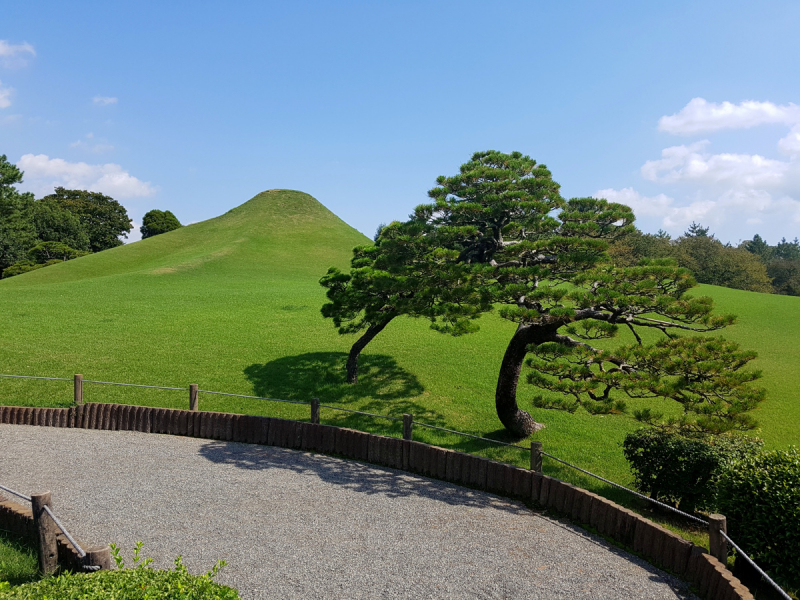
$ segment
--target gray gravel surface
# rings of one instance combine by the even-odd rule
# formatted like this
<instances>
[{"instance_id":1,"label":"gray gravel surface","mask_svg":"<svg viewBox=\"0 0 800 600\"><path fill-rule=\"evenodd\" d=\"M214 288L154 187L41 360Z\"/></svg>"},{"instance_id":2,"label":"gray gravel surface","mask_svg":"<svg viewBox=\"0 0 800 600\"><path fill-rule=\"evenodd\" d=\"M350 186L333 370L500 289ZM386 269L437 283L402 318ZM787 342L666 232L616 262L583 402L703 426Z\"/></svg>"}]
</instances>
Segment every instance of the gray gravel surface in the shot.
<instances>
[{"instance_id":1,"label":"gray gravel surface","mask_svg":"<svg viewBox=\"0 0 800 600\"><path fill-rule=\"evenodd\" d=\"M394 470L313 454L272 447L140 433L0 425L0 484L27 494L51 490L55 513L78 539L93 543L117 542L128 556L136 541L143 540L145 553L155 559L155 566L167 568L179 553L192 573L206 572L219 558L229 562L217 580L238 588L243 598L545 598L690 598L686 584L569 523L541 516L518 502Z\"/></svg>"}]
</instances>

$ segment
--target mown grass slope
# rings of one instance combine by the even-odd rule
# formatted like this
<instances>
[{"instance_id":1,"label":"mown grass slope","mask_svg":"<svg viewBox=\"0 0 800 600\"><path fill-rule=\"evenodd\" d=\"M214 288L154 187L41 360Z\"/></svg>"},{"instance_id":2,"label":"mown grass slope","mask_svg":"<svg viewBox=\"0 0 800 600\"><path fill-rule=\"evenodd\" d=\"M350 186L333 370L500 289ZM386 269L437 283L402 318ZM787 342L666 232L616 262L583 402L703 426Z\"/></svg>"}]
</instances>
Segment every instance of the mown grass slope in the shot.
<instances>
[{"instance_id":1,"label":"mown grass slope","mask_svg":"<svg viewBox=\"0 0 800 600\"><path fill-rule=\"evenodd\" d=\"M318 311L326 298L317 281L329 266L348 267L352 246L370 242L311 197L294 191L270 190L220 217L129 245L0 281L0 373L63 377L81 372L88 379L180 387L197 382L202 389L298 400L320 397L323 403L391 415L412 412L417 420L505 440L494 410L494 388L501 357L515 326L492 315L484 316L479 333L454 339L431 331L423 320L397 319L365 350L358 386L344 384L343 364L354 337L340 337ZM769 447L784 447L800 440L796 427L800 420L800 349L800 298L766 295L704 286L700 291L716 298L721 312L739 313L740 323L723 333L760 353L759 366L771 397L757 413ZM537 435L548 451L622 483L631 482L619 443L637 424L629 415L596 416L537 410L535 417L548 426ZM0 379L0 403L65 406L71 402L70 383ZM154 391L86 384L85 399L177 407L187 407L186 392ZM201 408L307 419L307 407L201 394ZM414 437L523 464L528 456L516 450L490 449L481 443L417 429ZM378 432L399 433L398 424L323 409L323 420ZM597 483L547 463L548 471L595 490ZM534 390L521 383L520 404L529 409ZM630 408L645 406L644 401L629 401Z\"/></svg>"}]
</instances>

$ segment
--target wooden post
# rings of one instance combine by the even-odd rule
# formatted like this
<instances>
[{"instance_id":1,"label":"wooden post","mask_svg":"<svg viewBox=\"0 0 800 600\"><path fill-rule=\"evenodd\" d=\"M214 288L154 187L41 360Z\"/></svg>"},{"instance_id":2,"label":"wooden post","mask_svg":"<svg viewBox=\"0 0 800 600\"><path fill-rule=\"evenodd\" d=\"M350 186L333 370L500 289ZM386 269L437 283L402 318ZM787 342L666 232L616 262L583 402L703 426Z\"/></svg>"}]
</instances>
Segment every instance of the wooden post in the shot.
<instances>
[{"instance_id":1,"label":"wooden post","mask_svg":"<svg viewBox=\"0 0 800 600\"><path fill-rule=\"evenodd\" d=\"M319 398L311 398L311 424L320 424L320 402Z\"/></svg>"},{"instance_id":2,"label":"wooden post","mask_svg":"<svg viewBox=\"0 0 800 600\"><path fill-rule=\"evenodd\" d=\"M719 560L723 565L727 565L728 543L726 539L722 536L720 532L727 532L726 517L720 514L711 514L709 517L709 532L710 554Z\"/></svg>"},{"instance_id":3,"label":"wooden post","mask_svg":"<svg viewBox=\"0 0 800 600\"><path fill-rule=\"evenodd\" d=\"M413 436L413 416L409 414L403 414L403 440L412 440Z\"/></svg>"},{"instance_id":4,"label":"wooden post","mask_svg":"<svg viewBox=\"0 0 800 600\"><path fill-rule=\"evenodd\" d=\"M542 452L543 446L542 442L532 441L530 449L530 470L536 472L541 473L543 472L542 461Z\"/></svg>"},{"instance_id":5,"label":"wooden post","mask_svg":"<svg viewBox=\"0 0 800 600\"><path fill-rule=\"evenodd\" d=\"M190 411L198 411L198 384L190 384Z\"/></svg>"},{"instance_id":6,"label":"wooden post","mask_svg":"<svg viewBox=\"0 0 800 600\"><path fill-rule=\"evenodd\" d=\"M52 509L50 491L39 494L31 494L31 500L34 524L37 531L38 541L37 549L39 561L39 568L42 574L49 575L55 572L58 566L57 537L57 527L49 515L45 512L44 507L49 505Z\"/></svg>"},{"instance_id":7,"label":"wooden post","mask_svg":"<svg viewBox=\"0 0 800 600\"><path fill-rule=\"evenodd\" d=\"M86 548L86 553L85 564L88 566L99 566L101 570L111 570L113 567L113 563L109 546L103 546L105 547Z\"/></svg>"},{"instance_id":8,"label":"wooden post","mask_svg":"<svg viewBox=\"0 0 800 600\"><path fill-rule=\"evenodd\" d=\"M83 374L74 374L74 401L76 405L83 405Z\"/></svg>"}]
</instances>

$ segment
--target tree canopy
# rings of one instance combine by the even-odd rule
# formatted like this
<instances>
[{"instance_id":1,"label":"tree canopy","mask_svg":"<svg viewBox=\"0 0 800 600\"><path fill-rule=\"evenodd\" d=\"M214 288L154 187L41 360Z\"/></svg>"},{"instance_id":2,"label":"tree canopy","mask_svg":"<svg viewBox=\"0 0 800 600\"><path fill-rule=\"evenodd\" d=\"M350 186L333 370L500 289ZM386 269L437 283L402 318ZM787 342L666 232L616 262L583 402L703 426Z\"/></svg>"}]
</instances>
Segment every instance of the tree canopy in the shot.
<instances>
[{"instance_id":1,"label":"tree canopy","mask_svg":"<svg viewBox=\"0 0 800 600\"><path fill-rule=\"evenodd\" d=\"M394 298L409 290L413 300L408 304L380 301L371 309L365 300L387 285L387 280L363 278L359 294L350 296L349 315L366 315L368 310L384 315L430 316L447 313L448 297L442 290L458 289L458 314L472 318L497 306L501 317L518 325L503 355L495 396L498 418L515 435L526 436L542 426L517 405L517 384L528 354L529 383L549 392L535 401L536 406L574 411L579 405L593 413L624 410L623 397L667 397L684 405L684 417L678 421L663 421L651 411L637 415L643 420L668 426L714 431L752 428L753 422L744 414L764 397L762 392L747 387L760 374L743 369L754 356L723 340L692 335L720 329L734 322L733 316L714 316L712 300L688 294L697 283L689 271L668 259L644 261L632 266L616 264L607 250L610 242L633 233L634 216L629 207L595 198L563 198L548 169L527 156L489 151L474 154L457 175L439 177L429 196L435 202L418 206L408 223L396 225L397 230L415 230L423 249L410 264L401 260L404 278L392 280ZM437 282L435 294L424 294L424 279L437 276L431 258L446 256L446 272L458 274ZM617 337L621 329L628 332L635 344L623 344L613 351L592 346L595 341ZM350 285L364 264L355 260L350 274L334 274ZM660 332L665 339L653 344L644 344L643 330ZM381 241L371 252L390 254ZM698 225L692 238L708 237ZM330 303L322 313L334 317ZM673 355L687 357L677 361L664 360Z\"/></svg>"},{"instance_id":2,"label":"tree canopy","mask_svg":"<svg viewBox=\"0 0 800 600\"><path fill-rule=\"evenodd\" d=\"M14 164L9 163L5 155L0 155L0 271L26 258L28 248L34 245L37 240L35 228L28 216L29 207L34 201L33 195L29 193L19 193L15 186L23 181L23 174Z\"/></svg>"},{"instance_id":3,"label":"tree canopy","mask_svg":"<svg viewBox=\"0 0 800 600\"><path fill-rule=\"evenodd\" d=\"M3 155L0 159L0 272L4 278L105 249L118 246L122 243L118 236L127 234L131 228L131 222L124 207L110 197L94 192L56 188L55 193L36 201L31 193L20 193L15 186L23 181L23 173ZM50 251L56 248L58 258L48 257Z\"/></svg>"},{"instance_id":4,"label":"tree canopy","mask_svg":"<svg viewBox=\"0 0 800 600\"><path fill-rule=\"evenodd\" d=\"M82 190L68 190L62 187L57 187L53 194L44 197L39 202L52 204L57 207L68 211L77 216L89 239L89 250L96 252L122 245L121 237L126 237L132 228L132 222L123 206L113 199L100 193Z\"/></svg>"},{"instance_id":5,"label":"tree canopy","mask_svg":"<svg viewBox=\"0 0 800 600\"><path fill-rule=\"evenodd\" d=\"M321 308L323 316L332 319L340 334L364 332L352 346L347 363L347 379L349 383L357 383L359 355L371 340L377 335L397 316L427 317L433 328L456 336L478 329L471 321L489 308L489 294L474 284L468 266L458 261L458 252L441 246L434 229L423 223L411 221L406 223L395 222L379 229L374 245L354 247L350 273L344 273L332 266L319 282L327 291L328 302Z\"/></svg>"},{"instance_id":6,"label":"tree canopy","mask_svg":"<svg viewBox=\"0 0 800 600\"><path fill-rule=\"evenodd\" d=\"M171 211L163 211L155 209L149 211L144 215L141 228L140 228L142 239L144 239L168 232L179 228L183 226Z\"/></svg>"}]
</instances>

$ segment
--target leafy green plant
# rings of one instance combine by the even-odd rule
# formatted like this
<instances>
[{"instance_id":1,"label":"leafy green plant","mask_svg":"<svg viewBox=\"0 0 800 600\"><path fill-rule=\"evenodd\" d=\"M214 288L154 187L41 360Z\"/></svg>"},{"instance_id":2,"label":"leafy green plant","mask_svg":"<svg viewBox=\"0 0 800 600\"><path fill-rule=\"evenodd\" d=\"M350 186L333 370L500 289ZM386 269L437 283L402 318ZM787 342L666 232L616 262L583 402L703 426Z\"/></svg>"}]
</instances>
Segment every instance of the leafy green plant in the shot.
<instances>
[{"instance_id":1,"label":"leafy green plant","mask_svg":"<svg viewBox=\"0 0 800 600\"><path fill-rule=\"evenodd\" d=\"M722 473L738 461L755 455L763 444L761 440L730 435L689 437L676 432L653 428L644 428L627 435L623 443L623 451L633 473L636 487L653 498L674 504L679 504L682 510L689 512L699 509L714 510L717 484Z\"/></svg>"},{"instance_id":2,"label":"leafy green plant","mask_svg":"<svg viewBox=\"0 0 800 600\"><path fill-rule=\"evenodd\" d=\"M800 563L797 559L796 549L800 543L800 451L793 445L789 450L765 452L740 461L720 476L718 496L718 510L727 516L729 534L755 561L780 583L792 589L800 589Z\"/></svg>"},{"instance_id":3,"label":"leafy green plant","mask_svg":"<svg viewBox=\"0 0 800 600\"><path fill-rule=\"evenodd\" d=\"M111 544L112 556L118 568L114 571L102 571L90 574L80 573L67 573L15 587L0 584L0 600L46 600L56 598L66 600L97 600L111 598L118 600L180 599L185 600L237 600L239 596L236 590L212 581L227 563L219 560L210 571L200 576L191 575L183 564L181 555L174 560L175 570L156 570L149 567L153 559L141 557L142 542L138 542L134 550L134 568L126 568L118 546Z\"/></svg>"}]
</instances>

